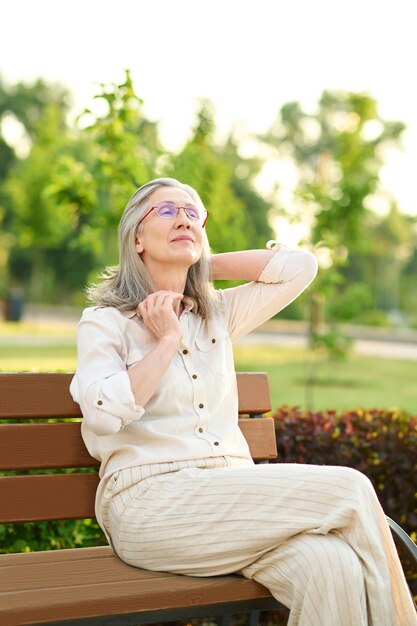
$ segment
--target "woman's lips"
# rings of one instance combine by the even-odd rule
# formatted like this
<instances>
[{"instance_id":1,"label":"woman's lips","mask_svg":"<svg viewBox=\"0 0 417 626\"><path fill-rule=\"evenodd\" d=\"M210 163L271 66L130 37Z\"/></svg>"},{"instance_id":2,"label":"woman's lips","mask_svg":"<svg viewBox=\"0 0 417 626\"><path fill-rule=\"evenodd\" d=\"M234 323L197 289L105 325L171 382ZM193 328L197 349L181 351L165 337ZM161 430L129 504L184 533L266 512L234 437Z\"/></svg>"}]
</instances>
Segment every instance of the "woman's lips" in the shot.
<instances>
[{"instance_id":1,"label":"woman's lips","mask_svg":"<svg viewBox=\"0 0 417 626\"><path fill-rule=\"evenodd\" d=\"M188 241L194 243L193 239L191 237L185 236L180 236L178 237L173 239L172 242L184 241Z\"/></svg>"}]
</instances>

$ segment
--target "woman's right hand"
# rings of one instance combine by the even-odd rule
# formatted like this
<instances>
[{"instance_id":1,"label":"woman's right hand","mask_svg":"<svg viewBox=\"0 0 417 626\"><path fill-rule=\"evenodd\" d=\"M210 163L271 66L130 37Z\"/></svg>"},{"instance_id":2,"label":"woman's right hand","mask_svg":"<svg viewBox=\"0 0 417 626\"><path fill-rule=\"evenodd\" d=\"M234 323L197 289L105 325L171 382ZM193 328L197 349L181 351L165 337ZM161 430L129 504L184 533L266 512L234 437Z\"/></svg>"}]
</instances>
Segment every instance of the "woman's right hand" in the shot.
<instances>
[{"instance_id":1,"label":"woman's right hand","mask_svg":"<svg viewBox=\"0 0 417 626\"><path fill-rule=\"evenodd\" d=\"M162 339L169 339L180 344L183 334L182 328L178 318L178 314L180 310L180 305L184 294L166 290L161 290L151 294L143 301L138 305L137 309L142 319L145 326L158 341Z\"/></svg>"}]
</instances>

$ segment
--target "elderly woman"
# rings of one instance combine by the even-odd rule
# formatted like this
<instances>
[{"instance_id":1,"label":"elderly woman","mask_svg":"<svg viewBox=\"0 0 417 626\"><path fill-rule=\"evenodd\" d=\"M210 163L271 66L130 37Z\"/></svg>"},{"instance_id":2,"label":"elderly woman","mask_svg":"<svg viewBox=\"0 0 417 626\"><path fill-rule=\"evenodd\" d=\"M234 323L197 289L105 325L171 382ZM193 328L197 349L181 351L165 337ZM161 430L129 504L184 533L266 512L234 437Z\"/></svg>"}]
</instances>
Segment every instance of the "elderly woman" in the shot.
<instances>
[{"instance_id":1,"label":"elderly woman","mask_svg":"<svg viewBox=\"0 0 417 626\"><path fill-rule=\"evenodd\" d=\"M198 576L205 576L238 572L265 585L277 599L290 608L290 625L317 626L405 626L417 624L414 608L385 518L370 482L361 474L349 468L290 464L254 465L237 421L237 392L231 343L260 325L295 299L312 281L318 268L315 258L310 252L290 250L279 243L268 249L210 255L205 226L208 214L195 190L173 179L157 179L139 188L128 203L120 223L120 264L105 275L101 283L88 291L94 306L85 310L78 329L78 368L70 388L83 413L82 435L90 453L101 462L100 481L96 499L96 516L115 552L125 562L141 568ZM210 279L237 279L250 281L238 287L214 291Z\"/></svg>"}]
</instances>

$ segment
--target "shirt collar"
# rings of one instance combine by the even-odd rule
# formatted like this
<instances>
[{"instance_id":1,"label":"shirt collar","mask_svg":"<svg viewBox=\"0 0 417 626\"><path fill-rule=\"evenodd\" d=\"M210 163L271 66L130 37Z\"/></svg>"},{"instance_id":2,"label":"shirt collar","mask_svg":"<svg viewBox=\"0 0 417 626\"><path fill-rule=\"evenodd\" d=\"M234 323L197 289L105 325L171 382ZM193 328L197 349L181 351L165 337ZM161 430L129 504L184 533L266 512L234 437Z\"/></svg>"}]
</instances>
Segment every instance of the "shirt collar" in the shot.
<instances>
[{"instance_id":1,"label":"shirt collar","mask_svg":"<svg viewBox=\"0 0 417 626\"><path fill-rule=\"evenodd\" d=\"M188 312L192 311L196 313L198 309L197 302L188 296L184 296L183 301L184 308L183 312ZM136 309L132 310L120 310L123 316L129 319L131 319L136 316Z\"/></svg>"}]
</instances>

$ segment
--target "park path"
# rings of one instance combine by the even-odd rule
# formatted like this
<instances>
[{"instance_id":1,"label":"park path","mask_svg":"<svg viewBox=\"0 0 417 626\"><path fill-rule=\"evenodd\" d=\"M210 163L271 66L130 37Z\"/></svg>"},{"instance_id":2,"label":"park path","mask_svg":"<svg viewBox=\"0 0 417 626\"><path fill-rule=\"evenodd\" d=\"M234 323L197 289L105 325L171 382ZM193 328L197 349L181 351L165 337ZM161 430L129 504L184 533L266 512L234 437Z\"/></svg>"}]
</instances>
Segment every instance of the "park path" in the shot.
<instances>
[{"instance_id":1,"label":"park path","mask_svg":"<svg viewBox=\"0 0 417 626\"><path fill-rule=\"evenodd\" d=\"M34 326L35 330L34 334L13 334L0 336L0 345L74 345L76 326L81 314L79 310L50 307L27 307L23 321L30 323ZM387 329L351 326L345 326L343 332L354 339L353 349L354 353L362 355L409 360L417 360L417 330L403 329ZM238 341L236 345L268 345L308 347L308 328L306 323L279 319L270 321ZM53 325L55 334L47 335L48 325ZM62 334L56 332L61 326ZM38 334L35 329L40 329Z\"/></svg>"},{"instance_id":2,"label":"park path","mask_svg":"<svg viewBox=\"0 0 417 626\"><path fill-rule=\"evenodd\" d=\"M365 339L354 339L353 348L354 353L366 356L372 356L405 360L417 360L417 343L408 343L404 341ZM278 332L265 332L255 331L239 340L236 345L266 345L289 346L308 347L308 337L304 334L297 335Z\"/></svg>"},{"instance_id":3,"label":"park path","mask_svg":"<svg viewBox=\"0 0 417 626\"><path fill-rule=\"evenodd\" d=\"M354 353L366 356L375 356L385 358L391 358L405 360L417 360L417 344L391 341L379 341L373 340L355 339L353 346ZM308 347L308 338L304 335L298 335L275 332L264 332L254 331L237 341L235 345L267 345L295 347ZM51 346L55 345L70 346L75 344L75 336L61 336L29 335L23 334L21 335L6 335L0 336L0 346L24 345L29 346Z\"/></svg>"}]
</instances>

